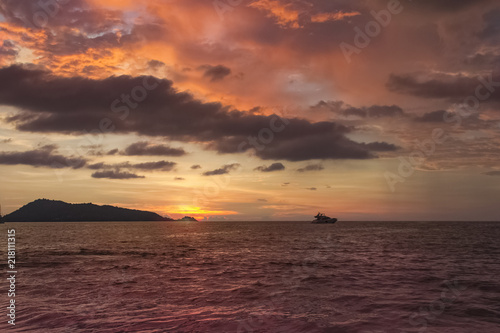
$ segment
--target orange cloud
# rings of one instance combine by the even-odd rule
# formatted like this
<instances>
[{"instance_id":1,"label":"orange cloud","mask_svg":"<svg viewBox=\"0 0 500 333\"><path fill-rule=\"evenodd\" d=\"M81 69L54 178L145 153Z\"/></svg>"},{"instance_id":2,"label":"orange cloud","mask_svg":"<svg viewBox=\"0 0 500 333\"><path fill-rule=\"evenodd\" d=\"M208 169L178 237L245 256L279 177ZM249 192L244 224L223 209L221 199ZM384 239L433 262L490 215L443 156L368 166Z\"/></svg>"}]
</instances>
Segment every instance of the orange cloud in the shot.
<instances>
[{"instance_id":1,"label":"orange cloud","mask_svg":"<svg viewBox=\"0 0 500 333\"><path fill-rule=\"evenodd\" d=\"M291 8L293 4L282 4L276 0L259 0L249 5L249 7L257 8L262 11L267 12L267 16L275 18L280 25L284 27L298 28L302 27L299 20L301 14L307 13L307 10L300 10ZM321 23L329 21L343 20L343 19L359 15L361 15L358 11L346 12L339 11L337 12L329 12L316 14L311 16L311 22L317 23Z\"/></svg>"},{"instance_id":2,"label":"orange cloud","mask_svg":"<svg viewBox=\"0 0 500 333\"><path fill-rule=\"evenodd\" d=\"M248 5L251 7L256 8L262 11L268 12L268 17L274 17L280 25L285 26L289 26L293 28L299 28L298 20L299 18L299 11L290 8L290 4L284 5L278 1L274 0L260 0Z\"/></svg>"},{"instance_id":3,"label":"orange cloud","mask_svg":"<svg viewBox=\"0 0 500 333\"><path fill-rule=\"evenodd\" d=\"M346 12L338 11L340 12L328 13L321 13L314 15L311 17L311 21L317 23L322 23L327 21L331 21L342 20L351 17L361 15L361 13L357 12Z\"/></svg>"}]
</instances>

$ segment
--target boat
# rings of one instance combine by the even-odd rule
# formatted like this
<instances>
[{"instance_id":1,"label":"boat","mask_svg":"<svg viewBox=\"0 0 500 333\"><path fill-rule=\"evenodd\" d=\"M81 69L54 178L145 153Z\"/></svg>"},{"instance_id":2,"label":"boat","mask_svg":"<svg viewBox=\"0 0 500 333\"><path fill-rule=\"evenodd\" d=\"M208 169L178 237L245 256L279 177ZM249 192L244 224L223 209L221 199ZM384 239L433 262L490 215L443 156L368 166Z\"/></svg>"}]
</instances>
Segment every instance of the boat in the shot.
<instances>
[{"instance_id":1,"label":"boat","mask_svg":"<svg viewBox=\"0 0 500 333\"><path fill-rule=\"evenodd\" d=\"M322 213L318 212L319 213L315 216L315 220L312 221L313 224L332 224L338 221L337 220L336 218L331 218Z\"/></svg>"}]
</instances>

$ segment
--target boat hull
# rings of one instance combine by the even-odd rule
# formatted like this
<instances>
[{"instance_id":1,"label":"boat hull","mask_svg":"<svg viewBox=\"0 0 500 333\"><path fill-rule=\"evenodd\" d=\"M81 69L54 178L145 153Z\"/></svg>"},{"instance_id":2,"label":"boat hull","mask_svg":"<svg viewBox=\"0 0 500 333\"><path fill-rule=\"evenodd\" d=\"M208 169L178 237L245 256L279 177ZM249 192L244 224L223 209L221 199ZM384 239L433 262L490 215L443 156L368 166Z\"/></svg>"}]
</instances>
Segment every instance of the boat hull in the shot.
<instances>
[{"instance_id":1,"label":"boat hull","mask_svg":"<svg viewBox=\"0 0 500 333\"><path fill-rule=\"evenodd\" d=\"M312 223L315 224L333 224L337 222L337 219L335 218L331 218L333 219L323 220L313 220Z\"/></svg>"}]
</instances>

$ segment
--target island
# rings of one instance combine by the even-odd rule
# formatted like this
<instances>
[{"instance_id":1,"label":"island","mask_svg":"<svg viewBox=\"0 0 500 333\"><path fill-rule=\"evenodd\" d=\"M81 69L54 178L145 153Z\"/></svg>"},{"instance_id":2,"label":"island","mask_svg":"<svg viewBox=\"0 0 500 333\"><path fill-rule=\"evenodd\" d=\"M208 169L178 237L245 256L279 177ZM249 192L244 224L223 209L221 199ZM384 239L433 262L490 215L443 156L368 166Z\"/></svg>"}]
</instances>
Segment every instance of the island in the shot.
<instances>
[{"instance_id":1,"label":"island","mask_svg":"<svg viewBox=\"0 0 500 333\"><path fill-rule=\"evenodd\" d=\"M182 217L184 218L178 219L176 220L179 221L191 221L198 222L198 220L197 220L193 217L187 216Z\"/></svg>"},{"instance_id":2,"label":"island","mask_svg":"<svg viewBox=\"0 0 500 333\"><path fill-rule=\"evenodd\" d=\"M120 221L175 221L168 217L163 217L153 212L129 209L106 205L101 206L90 203L73 204L55 200L42 199L38 199L3 217L3 222L75 222Z\"/></svg>"}]
</instances>

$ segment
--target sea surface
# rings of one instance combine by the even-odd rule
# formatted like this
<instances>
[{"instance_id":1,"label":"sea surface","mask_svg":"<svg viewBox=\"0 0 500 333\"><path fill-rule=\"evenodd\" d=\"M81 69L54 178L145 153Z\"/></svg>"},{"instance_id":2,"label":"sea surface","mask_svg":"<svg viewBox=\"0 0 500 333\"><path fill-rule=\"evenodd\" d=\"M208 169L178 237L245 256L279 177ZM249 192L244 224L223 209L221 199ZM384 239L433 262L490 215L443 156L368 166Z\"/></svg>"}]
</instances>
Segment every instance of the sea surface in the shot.
<instances>
[{"instance_id":1,"label":"sea surface","mask_svg":"<svg viewBox=\"0 0 500 333\"><path fill-rule=\"evenodd\" d=\"M332 225L314 225L306 222L146 222L66 223L8 223L1 226L1 296L0 332L279 332L400 333L404 332L475 333L500 332L500 223L472 222L342 222ZM16 228L17 253L16 298L16 326L7 325L6 241L7 229Z\"/></svg>"}]
</instances>

